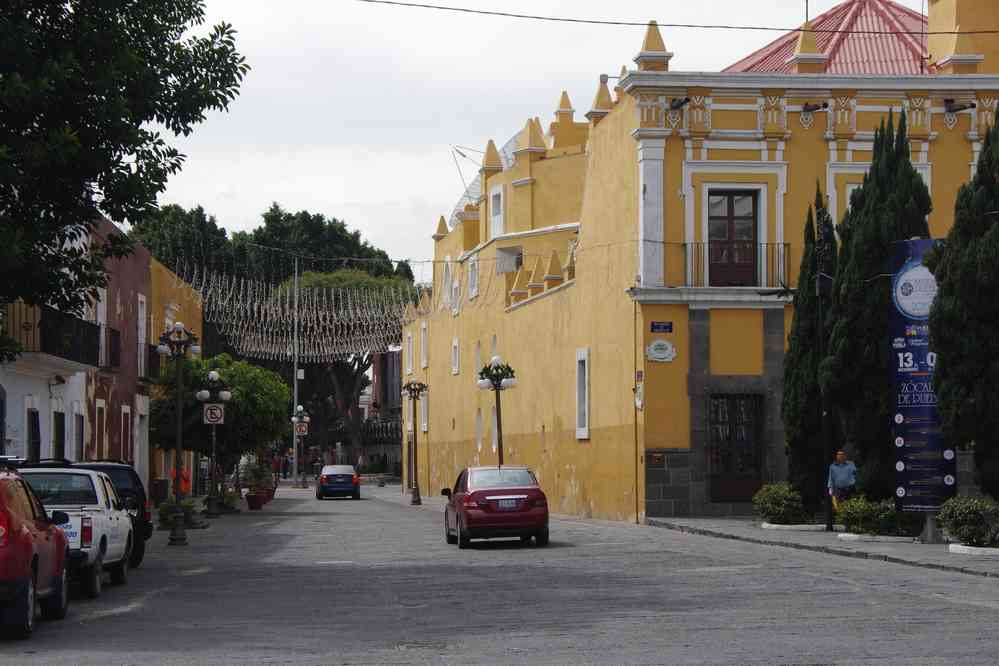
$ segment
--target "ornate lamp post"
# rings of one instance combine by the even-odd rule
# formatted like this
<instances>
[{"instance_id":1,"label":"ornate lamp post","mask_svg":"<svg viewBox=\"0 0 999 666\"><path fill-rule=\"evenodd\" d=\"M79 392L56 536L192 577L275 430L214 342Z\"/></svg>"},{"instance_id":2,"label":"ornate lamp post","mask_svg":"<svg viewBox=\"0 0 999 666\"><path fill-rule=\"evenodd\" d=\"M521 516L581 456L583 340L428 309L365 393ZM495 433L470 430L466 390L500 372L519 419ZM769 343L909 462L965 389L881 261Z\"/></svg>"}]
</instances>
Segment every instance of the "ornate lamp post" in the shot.
<instances>
[{"instance_id":1,"label":"ornate lamp post","mask_svg":"<svg viewBox=\"0 0 999 666\"><path fill-rule=\"evenodd\" d=\"M302 460L299 452L300 446L300 435L298 434L297 427L299 423L309 424L311 420L310 415L307 413L302 405L296 405L295 414L291 417L291 421L295 429L293 458L297 461ZM294 481L296 487L307 487L305 480L305 468L303 460L296 471L301 474L301 482L297 477Z\"/></svg>"},{"instance_id":2,"label":"ornate lamp post","mask_svg":"<svg viewBox=\"0 0 999 666\"><path fill-rule=\"evenodd\" d=\"M412 444L413 470L413 475L411 489L411 505L422 505L418 481L417 435L418 430L417 419L417 410L416 406L420 396L429 391L428 387L425 383L413 380L411 380L402 386L402 393L403 397L409 396L412 406L412 414L413 434Z\"/></svg>"},{"instance_id":3,"label":"ornate lamp post","mask_svg":"<svg viewBox=\"0 0 999 666\"><path fill-rule=\"evenodd\" d=\"M171 523L171 532L169 538L169 545L187 545L183 514L181 506L182 495L181 489L183 426L183 362L188 352L195 356L201 353L195 333L185 328L183 323L178 321L173 327L162 334L157 349L162 356L174 359L176 363L176 434L174 458L174 488L175 510Z\"/></svg>"},{"instance_id":4,"label":"ornate lamp post","mask_svg":"<svg viewBox=\"0 0 999 666\"><path fill-rule=\"evenodd\" d=\"M499 356L494 356L489 363L480 370L477 384L480 389L487 390L493 390L495 394L498 455L498 463L501 467L504 461L503 450L502 423L500 391L514 388L517 384L514 371L508 364L504 364Z\"/></svg>"},{"instance_id":5,"label":"ornate lamp post","mask_svg":"<svg viewBox=\"0 0 999 666\"><path fill-rule=\"evenodd\" d=\"M217 422L212 422L211 427L211 450L210 487L206 513L208 517L214 518L220 515L219 506L220 500L218 492L216 473L217 462L216 439ZM196 393L196 397L199 402L205 403L210 400L216 400L225 403L231 400L232 394L220 375L218 371L213 370L208 373L208 388L200 390Z\"/></svg>"}]
</instances>

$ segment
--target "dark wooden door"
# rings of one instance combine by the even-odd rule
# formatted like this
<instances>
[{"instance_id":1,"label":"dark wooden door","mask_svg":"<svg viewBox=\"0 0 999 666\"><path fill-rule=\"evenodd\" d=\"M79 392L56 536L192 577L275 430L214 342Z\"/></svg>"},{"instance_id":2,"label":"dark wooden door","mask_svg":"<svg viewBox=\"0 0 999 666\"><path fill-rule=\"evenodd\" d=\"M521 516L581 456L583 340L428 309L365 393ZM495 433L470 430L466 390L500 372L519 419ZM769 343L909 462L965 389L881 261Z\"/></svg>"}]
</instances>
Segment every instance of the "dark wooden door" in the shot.
<instances>
[{"instance_id":1,"label":"dark wooden door","mask_svg":"<svg viewBox=\"0 0 999 666\"><path fill-rule=\"evenodd\" d=\"M763 399L758 395L714 395L710 397L708 459L709 481L709 494L712 502L738 503L750 501L762 484L761 408Z\"/></svg>"},{"instance_id":2,"label":"dark wooden door","mask_svg":"<svg viewBox=\"0 0 999 666\"><path fill-rule=\"evenodd\" d=\"M758 204L756 192L732 191L711 191L709 195L708 252L710 286L758 286L757 271L757 254L758 250L757 223Z\"/></svg>"}]
</instances>

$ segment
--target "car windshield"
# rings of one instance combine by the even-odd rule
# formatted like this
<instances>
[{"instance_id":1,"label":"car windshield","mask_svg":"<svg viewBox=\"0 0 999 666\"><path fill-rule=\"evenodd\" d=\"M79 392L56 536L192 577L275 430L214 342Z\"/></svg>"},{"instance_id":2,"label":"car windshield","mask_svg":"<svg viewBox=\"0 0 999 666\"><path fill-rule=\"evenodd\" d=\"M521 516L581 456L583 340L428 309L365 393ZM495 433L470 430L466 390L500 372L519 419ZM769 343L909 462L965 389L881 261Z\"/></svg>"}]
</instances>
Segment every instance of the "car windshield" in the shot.
<instances>
[{"instance_id":1,"label":"car windshield","mask_svg":"<svg viewBox=\"0 0 999 666\"><path fill-rule=\"evenodd\" d=\"M492 488L530 486L538 484L533 473L525 469L487 469L485 470L473 470L471 474L470 485L474 487L487 487Z\"/></svg>"},{"instance_id":2,"label":"car windshield","mask_svg":"<svg viewBox=\"0 0 999 666\"><path fill-rule=\"evenodd\" d=\"M353 475L355 471L353 466L345 465L331 465L323 468L322 473L329 475Z\"/></svg>"},{"instance_id":3,"label":"car windshield","mask_svg":"<svg viewBox=\"0 0 999 666\"><path fill-rule=\"evenodd\" d=\"M26 472L22 475L35 492L39 499L46 505L70 505L74 504L87 505L97 504L98 500L95 488L89 475L59 472Z\"/></svg>"}]
</instances>

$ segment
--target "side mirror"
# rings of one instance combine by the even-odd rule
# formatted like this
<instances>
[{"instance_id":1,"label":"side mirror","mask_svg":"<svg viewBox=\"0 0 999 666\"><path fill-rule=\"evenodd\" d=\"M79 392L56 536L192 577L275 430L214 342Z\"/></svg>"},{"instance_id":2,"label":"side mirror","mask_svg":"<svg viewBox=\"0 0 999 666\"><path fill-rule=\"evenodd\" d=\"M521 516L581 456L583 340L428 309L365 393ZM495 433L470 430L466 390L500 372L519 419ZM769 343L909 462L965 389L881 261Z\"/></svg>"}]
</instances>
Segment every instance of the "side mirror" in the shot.
<instances>
[{"instance_id":1,"label":"side mirror","mask_svg":"<svg viewBox=\"0 0 999 666\"><path fill-rule=\"evenodd\" d=\"M62 511L53 511L49 523L55 525L64 525L69 523L70 521L68 514Z\"/></svg>"},{"instance_id":2,"label":"side mirror","mask_svg":"<svg viewBox=\"0 0 999 666\"><path fill-rule=\"evenodd\" d=\"M441 494L442 496L450 498L452 494L451 490L447 488L441 490Z\"/></svg>"}]
</instances>

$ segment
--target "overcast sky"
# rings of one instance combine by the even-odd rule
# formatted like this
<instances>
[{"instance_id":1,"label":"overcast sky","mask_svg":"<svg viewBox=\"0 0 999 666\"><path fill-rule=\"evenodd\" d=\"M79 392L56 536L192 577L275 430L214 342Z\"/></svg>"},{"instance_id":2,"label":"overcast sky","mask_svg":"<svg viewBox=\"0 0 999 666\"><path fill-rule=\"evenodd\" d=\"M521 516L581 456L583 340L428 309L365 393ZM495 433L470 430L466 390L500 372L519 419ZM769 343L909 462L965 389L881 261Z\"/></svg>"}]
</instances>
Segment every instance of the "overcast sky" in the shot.
<instances>
[{"instance_id":1,"label":"overcast sky","mask_svg":"<svg viewBox=\"0 0 999 666\"><path fill-rule=\"evenodd\" d=\"M638 53L645 28L550 23L368 4L350 0L207 0L210 21L227 20L238 30L237 45L252 68L228 114L213 114L189 136L175 141L188 158L182 173L173 177L160 202L202 206L230 231L257 227L262 212L274 201L291 210L305 209L340 218L394 258L431 258L432 235L438 215L448 214L464 189L449 150L453 144L482 148L491 137L501 144L522 127L527 117L538 115L547 127L562 89L568 90L579 119L590 107L600 73L614 75ZM618 0L612 4L545 0L438 0L436 4L559 16L682 23L796 26L804 20L804 0L749 2L745 0ZM775 33L662 29L667 47L675 53L672 70L717 71L778 37ZM837 4L834 0L810 0L813 16ZM470 161L459 160L465 179L473 179L477 168ZM919 10L923 0L901 0L908 7Z\"/></svg>"}]
</instances>

